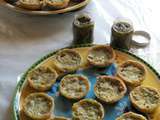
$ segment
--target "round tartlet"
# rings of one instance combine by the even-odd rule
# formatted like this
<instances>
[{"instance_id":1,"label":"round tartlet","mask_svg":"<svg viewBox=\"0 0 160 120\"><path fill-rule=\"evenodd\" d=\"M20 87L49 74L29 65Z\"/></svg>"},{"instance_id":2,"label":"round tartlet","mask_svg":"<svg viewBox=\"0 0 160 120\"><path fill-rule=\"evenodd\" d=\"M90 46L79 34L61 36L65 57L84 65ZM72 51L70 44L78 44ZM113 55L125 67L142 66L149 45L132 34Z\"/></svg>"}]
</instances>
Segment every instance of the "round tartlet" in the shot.
<instances>
[{"instance_id":1,"label":"round tartlet","mask_svg":"<svg viewBox=\"0 0 160 120\"><path fill-rule=\"evenodd\" d=\"M44 91L49 90L56 81L58 75L57 74L55 70L48 67L41 66L37 68L36 68L29 72L28 76L27 77L28 81L30 86L36 90L40 91Z\"/></svg>"},{"instance_id":2,"label":"round tartlet","mask_svg":"<svg viewBox=\"0 0 160 120\"><path fill-rule=\"evenodd\" d=\"M60 85L60 93L65 97L69 99L80 99L82 98L88 93L90 85L89 84L88 78L83 75L73 74L72 75L70 74L68 75L67 75L61 80Z\"/></svg>"},{"instance_id":3,"label":"round tartlet","mask_svg":"<svg viewBox=\"0 0 160 120\"><path fill-rule=\"evenodd\" d=\"M45 0L46 5L52 7L56 9L60 9L65 8L67 7L70 1L71 0Z\"/></svg>"},{"instance_id":4,"label":"round tartlet","mask_svg":"<svg viewBox=\"0 0 160 120\"><path fill-rule=\"evenodd\" d=\"M105 76L99 76L97 79L97 81L94 87L94 92L97 98L101 101L107 103L114 103L121 99L123 96L124 98L125 92L126 94L127 89L124 83L123 82L123 81L116 77L107 76L103 75Z\"/></svg>"},{"instance_id":5,"label":"round tartlet","mask_svg":"<svg viewBox=\"0 0 160 120\"><path fill-rule=\"evenodd\" d=\"M133 87L141 85L141 84L145 78L146 72L145 68L144 67L141 63L135 61L129 60L125 62L120 65L118 69L118 73L117 71L119 77L128 85L130 86L134 86Z\"/></svg>"},{"instance_id":6,"label":"round tartlet","mask_svg":"<svg viewBox=\"0 0 160 120\"><path fill-rule=\"evenodd\" d=\"M54 117L47 120L71 120L69 118L61 117L55 116L57 117Z\"/></svg>"},{"instance_id":7,"label":"round tartlet","mask_svg":"<svg viewBox=\"0 0 160 120\"><path fill-rule=\"evenodd\" d=\"M81 61L82 59L79 53L74 50L70 49L66 49L59 51L55 56L54 63L55 61L55 65L60 71L67 72L71 72L77 70L81 64Z\"/></svg>"},{"instance_id":8,"label":"round tartlet","mask_svg":"<svg viewBox=\"0 0 160 120\"><path fill-rule=\"evenodd\" d=\"M52 111L54 107L54 102L53 98L48 95L44 93L32 93L28 95L25 99L23 105L23 110L25 114L29 117L33 119L37 119L42 120L50 118L50 117L52 113Z\"/></svg>"},{"instance_id":9,"label":"round tartlet","mask_svg":"<svg viewBox=\"0 0 160 120\"><path fill-rule=\"evenodd\" d=\"M99 46L94 46L89 50L87 58L88 61L91 65L99 67L104 67L109 65L113 63L115 58L115 54L113 49L109 46L105 45L97 45Z\"/></svg>"},{"instance_id":10,"label":"round tartlet","mask_svg":"<svg viewBox=\"0 0 160 120\"><path fill-rule=\"evenodd\" d=\"M72 108L72 112L73 120L103 120L104 116L104 109L102 105L100 105L102 104L96 101L97 100L89 99L82 99L84 100L80 100L79 102L73 104Z\"/></svg>"},{"instance_id":11,"label":"round tartlet","mask_svg":"<svg viewBox=\"0 0 160 120\"><path fill-rule=\"evenodd\" d=\"M17 4L19 5L17 6L20 6L26 9L34 10L38 10L41 9L41 8L43 4L43 0L19 0Z\"/></svg>"},{"instance_id":12,"label":"round tartlet","mask_svg":"<svg viewBox=\"0 0 160 120\"><path fill-rule=\"evenodd\" d=\"M130 98L131 102L136 109L142 112L146 113L150 113L154 111L159 105L160 101L160 95L159 90L148 86L147 87L145 86L141 86L134 88L130 93Z\"/></svg>"},{"instance_id":13,"label":"round tartlet","mask_svg":"<svg viewBox=\"0 0 160 120\"><path fill-rule=\"evenodd\" d=\"M127 112L127 113L122 114L120 117L116 118L116 120L147 120L144 116L136 113L131 112Z\"/></svg>"}]
</instances>

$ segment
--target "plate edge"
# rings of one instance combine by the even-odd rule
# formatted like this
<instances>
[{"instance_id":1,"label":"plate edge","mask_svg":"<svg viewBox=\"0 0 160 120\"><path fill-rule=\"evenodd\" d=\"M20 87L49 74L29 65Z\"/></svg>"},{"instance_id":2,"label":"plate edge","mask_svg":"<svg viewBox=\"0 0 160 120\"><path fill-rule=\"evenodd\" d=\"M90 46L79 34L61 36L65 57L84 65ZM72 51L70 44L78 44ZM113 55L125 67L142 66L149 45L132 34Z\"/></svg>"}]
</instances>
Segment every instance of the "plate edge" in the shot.
<instances>
[{"instance_id":1,"label":"plate edge","mask_svg":"<svg viewBox=\"0 0 160 120\"><path fill-rule=\"evenodd\" d=\"M33 11L29 10L31 11L27 10L24 9L24 11L22 8L16 7L13 5L9 3L4 0L2 0L2 3L0 0L0 5L1 5L7 8L20 13L31 15L43 15L41 16L45 15L43 16L47 15L51 15L62 14L67 12L71 12L79 9L84 7L90 3L92 1L90 0L86 0L73 6L66 8L58 10L53 11L53 10L49 12L45 11L46 12L40 11Z\"/></svg>"}]
</instances>

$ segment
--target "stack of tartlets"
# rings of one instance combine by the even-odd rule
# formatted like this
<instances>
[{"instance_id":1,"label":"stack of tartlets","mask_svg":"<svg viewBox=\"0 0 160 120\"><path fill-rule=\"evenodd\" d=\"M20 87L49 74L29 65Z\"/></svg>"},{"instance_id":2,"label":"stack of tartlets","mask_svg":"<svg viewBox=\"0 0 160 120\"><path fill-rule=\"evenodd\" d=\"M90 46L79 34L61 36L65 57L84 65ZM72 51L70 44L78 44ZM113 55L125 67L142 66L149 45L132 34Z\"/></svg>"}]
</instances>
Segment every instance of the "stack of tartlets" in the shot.
<instances>
[{"instance_id":1,"label":"stack of tartlets","mask_svg":"<svg viewBox=\"0 0 160 120\"><path fill-rule=\"evenodd\" d=\"M17 5L23 8L30 10L40 10L47 7L48 8L58 9L62 9L68 7L70 0L19 0L15 3L17 3Z\"/></svg>"},{"instance_id":2,"label":"stack of tartlets","mask_svg":"<svg viewBox=\"0 0 160 120\"><path fill-rule=\"evenodd\" d=\"M41 0L20 0L16 3L21 7L27 9L33 10L37 10L41 9L43 5L43 1Z\"/></svg>"},{"instance_id":3,"label":"stack of tartlets","mask_svg":"<svg viewBox=\"0 0 160 120\"><path fill-rule=\"evenodd\" d=\"M73 49L64 49L56 53L52 60L55 66L55 68L43 66L39 66L31 70L28 74L27 78L29 86L35 90L36 92L29 94L25 99L23 105L24 114L33 119L46 120L70 120L62 116L56 116L51 114L54 110L54 98L45 93L50 90L54 85L59 77L62 77L59 83L59 89L60 95L73 102L72 111L72 120L103 120L105 115L103 104L112 104L117 102L123 98L127 92L128 87L134 88L130 91L128 91L130 100L133 106L139 111L145 113L152 113L158 106L160 102L160 95L159 90L148 86L142 86L142 83L145 78L146 74L146 70L144 66L140 63L135 61L130 60L125 62L118 66L117 74L114 76L101 75L97 77L96 82L94 85L94 91L95 99L91 98L85 98L90 90L90 81L85 75L73 73L77 70L82 66L83 60L79 52ZM115 53L113 49L109 46L106 45L92 46L86 56L87 66L94 67L102 69L111 65L111 64L115 64ZM129 112L121 115L115 120L147 120L144 116L133 112Z\"/></svg>"}]
</instances>

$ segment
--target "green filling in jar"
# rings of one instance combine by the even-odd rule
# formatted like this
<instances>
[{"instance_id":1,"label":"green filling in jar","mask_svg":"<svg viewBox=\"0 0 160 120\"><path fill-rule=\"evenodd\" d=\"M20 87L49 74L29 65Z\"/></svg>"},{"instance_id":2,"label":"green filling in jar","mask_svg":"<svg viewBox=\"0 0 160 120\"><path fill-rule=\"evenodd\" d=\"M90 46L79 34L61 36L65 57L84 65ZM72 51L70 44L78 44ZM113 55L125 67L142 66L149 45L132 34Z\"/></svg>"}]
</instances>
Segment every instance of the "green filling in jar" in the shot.
<instances>
[{"instance_id":1,"label":"green filling in jar","mask_svg":"<svg viewBox=\"0 0 160 120\"><path fill-rule=\"evenodd\" d=\"M132 37L134 30L133 31L133 26L128 22L120 21L118 21L112 25L111 32L111 46L113 47L125 49L129 50L131 47Z\"/></svg>"},{"instance_id":2,"label":"green filling in jar","mask_svg":"<svg viewBox=\"0 0 160 120\"><path fill-rule=\"evenodd\" d=\"M73 37L74 37L73 39L73 43L76 44L83 44L92 43L93 41L94 25L94 23L89 16L85 14L81 14L81 15L76 16L73 22Z\"/></svg>"}]
</instances>

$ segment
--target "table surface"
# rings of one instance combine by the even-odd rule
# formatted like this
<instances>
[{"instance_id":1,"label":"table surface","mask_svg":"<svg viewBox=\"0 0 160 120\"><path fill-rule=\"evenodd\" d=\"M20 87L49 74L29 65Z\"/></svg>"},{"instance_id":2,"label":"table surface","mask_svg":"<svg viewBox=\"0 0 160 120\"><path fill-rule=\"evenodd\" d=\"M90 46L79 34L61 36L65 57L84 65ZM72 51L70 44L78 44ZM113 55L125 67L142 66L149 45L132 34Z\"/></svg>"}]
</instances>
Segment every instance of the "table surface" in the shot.
<instances>
[{"instance_id":1,"label":"table surface","mask_svg":"<svg viewBox=\"0 0 160 120\"><path fill-rule=\"evenodd\" d=\"M160 24L159 5L159 0L151 0L153 1L145 0L91 0L93 1L82 10L58 15L42 16L36 16L26 15L12 11L4 7L5 6L0 6L0 120L10 120L10 109L9 109L13 93L17 83L17 76L24 72L27 68L41 57L50 52L67 46L71 45L73 37L72 34L72 22L75 14L86 12L92 17L96 24L95 29L94 43L99 44L110 43L110 29L112 24L115 19L120 18L126 18L132 20L135 29L148 31L151 35L151 42L149 46L145 48L141 49L132 49L130 51L144 59L148 62L160 73L160 48L159 50L160 43L160 39L159 28Z\"/></svg>"}]
</instances>

